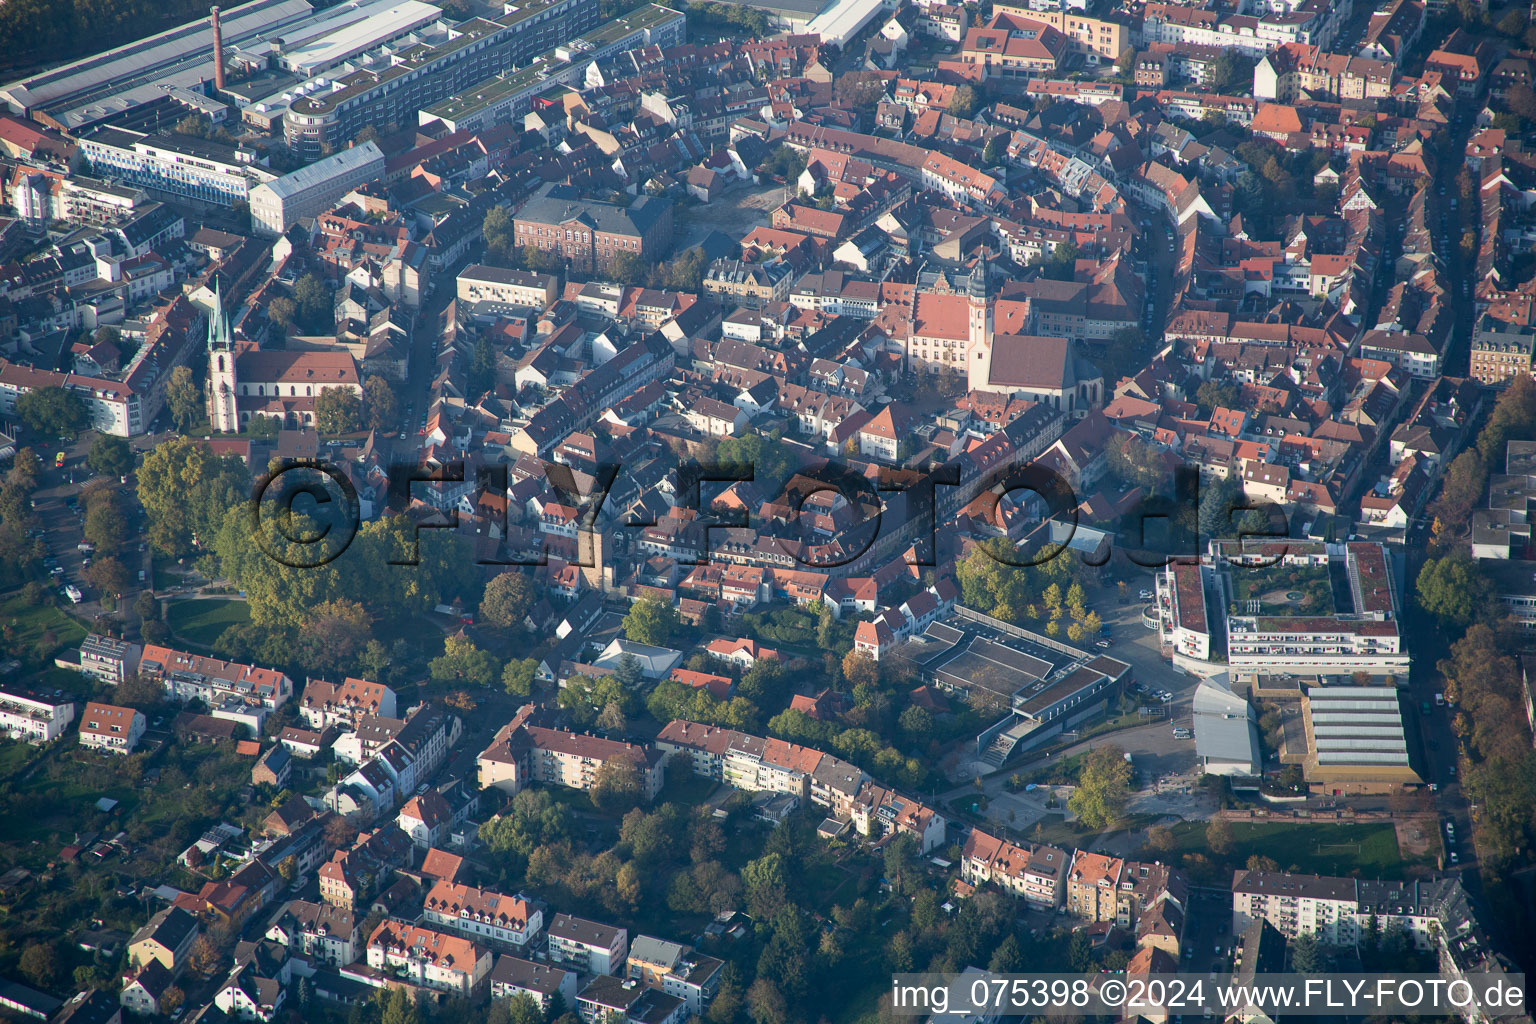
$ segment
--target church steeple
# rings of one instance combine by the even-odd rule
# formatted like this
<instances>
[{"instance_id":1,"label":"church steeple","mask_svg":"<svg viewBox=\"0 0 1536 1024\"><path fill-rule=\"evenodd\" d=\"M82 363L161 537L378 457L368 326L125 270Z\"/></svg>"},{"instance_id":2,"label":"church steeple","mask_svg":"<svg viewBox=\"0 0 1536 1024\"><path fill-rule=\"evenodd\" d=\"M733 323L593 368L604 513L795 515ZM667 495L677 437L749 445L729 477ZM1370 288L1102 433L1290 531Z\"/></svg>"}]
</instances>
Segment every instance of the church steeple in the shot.
<instances>
[{"instance_id":1,"label":"church steeple","mask_svg":"<svg viewBox=\"0 0 1536 1024\"><path fill-rule=\"evenodd\" d=\"M223 351L232 351L232 342L229 327L222 300L222 281L215 279L215 299L214 306L209 318L208 329L208 348L210 352Z\"/></svg>"},{"instance_id":2,"label":"church steeple","mask_svg":"<svg viewBox=\"0 0 1536 1024\"><path fill-rule=\"evenodd\" d=\"M994 335L994 306L990 291L988 250L984 247L971 273L967 285L968 309L968 337L966 366L968 387L972 390L985 389L989 379Z\"/></svg>"},{"instance_id":3,"label":"church steeple","mask_svg":"<svg viewBox=\"0 0 1536 1024\"><path fill-rule=\"evenodd\" d=\"M223 304L221 282L215 281L215 303L209 315L207 344L209 365L208 375L209 420L213 430L222 433L237 433L240 427L236 398L235 354L229 325Z\"/></svg>"}]
</instances>

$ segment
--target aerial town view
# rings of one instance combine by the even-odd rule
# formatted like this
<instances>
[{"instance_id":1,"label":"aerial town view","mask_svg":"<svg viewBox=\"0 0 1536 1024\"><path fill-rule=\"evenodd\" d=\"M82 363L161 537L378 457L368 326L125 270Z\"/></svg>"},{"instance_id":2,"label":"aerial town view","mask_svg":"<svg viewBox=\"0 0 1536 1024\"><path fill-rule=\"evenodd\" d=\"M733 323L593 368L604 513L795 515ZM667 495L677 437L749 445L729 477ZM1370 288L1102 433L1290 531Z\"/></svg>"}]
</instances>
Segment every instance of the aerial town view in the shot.
<instances>
[{"instance_id":1,"label":"aerial town view","mask_svg":"<svg viewBox=\"0 0 1536 1024\"><path fill-rule=\"evenodd\" d=\"M1530 1022L1523 977L1536 960L1536 4L1521 0L225 0L0 0L0 1020L114 1024L1000 1024L1030 1020L1192 1024ZM1391 988L1374 1002L1334 978Z\"/></svg>"}]
</instances>

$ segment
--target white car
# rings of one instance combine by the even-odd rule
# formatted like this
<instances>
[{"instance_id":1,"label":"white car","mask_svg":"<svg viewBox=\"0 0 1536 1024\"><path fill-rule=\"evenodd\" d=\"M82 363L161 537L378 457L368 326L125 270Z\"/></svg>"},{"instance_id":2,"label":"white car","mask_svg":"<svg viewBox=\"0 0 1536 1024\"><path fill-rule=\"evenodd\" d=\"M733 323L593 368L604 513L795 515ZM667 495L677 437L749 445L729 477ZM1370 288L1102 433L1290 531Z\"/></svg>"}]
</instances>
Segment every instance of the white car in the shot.
<instances>
[{"instance_id":1,"label":"white car","mask_svg":"<svg viewBox=\"0 0 1536 1024\"><path fill-rule=\"evenodd\" d=\"M1153 591L1144 589L1139 592L1139 600L1149 600L1153 599L1154 595Z\"/></svg>"}]
</instances>

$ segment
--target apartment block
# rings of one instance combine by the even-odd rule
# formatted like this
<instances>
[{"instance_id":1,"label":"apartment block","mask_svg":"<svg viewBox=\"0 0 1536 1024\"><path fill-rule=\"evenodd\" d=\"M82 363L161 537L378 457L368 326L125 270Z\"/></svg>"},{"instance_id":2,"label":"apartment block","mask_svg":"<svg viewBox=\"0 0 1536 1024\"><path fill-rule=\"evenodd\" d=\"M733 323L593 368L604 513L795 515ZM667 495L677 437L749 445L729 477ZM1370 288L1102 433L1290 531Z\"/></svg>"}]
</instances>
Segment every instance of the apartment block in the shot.
<instances>
[{"instance_id":1,"label":"apartment block","mask_svg":"<svg viewBox=\"0 0 1536 1024\"><path fill-rule=\"evenodd\" d=\"M584 919L562 913L555 916L548 929L548 954L550 962L563 965L584 973L603 975L617 974L624 969L629 947L626 929Z\"/></svg>"},{"instance_id":2,"label":"apartment block","mask_svg":"<svg viewBox=\"0 0 1536 1024\"><path fill-rule=\"evenodd\" d=\"M514 794L534 782L588 791L596 784L598 773L605 762L622 758L633 763L639 776L643 798L649 802L659 792L664 778L664 756L652 747L537 726L530 721L534 708L530 704L521 709L511 722L501 729L477 759L480 788L496 788Z\"/></svg>"},{"instance_id":3,"label":"apartment block","mask_svg":"<svg viewBox=\"0 0 1536 1024\"><path fill-rule=\"evenodd\" d=\"M506 954L497 957L491 976L491 994L493 999L508 999L520 994L526 994L535 1000L545 1011L558 993L566 1006L574 1005L578 992L578 976L575 972Z\"/></svg>"},{"instance_id":4,"label":"apartment block","mask_svg":"<svg viewBox=\"0 0 1536 1024\"><path fill-rule=\"evenodd\" d=\"M627 977L682 1000L691 1015L702 1016L718 990L724 966L724 961L697 953L689 946L647 936L637 936L631 945L628 956Z\"/></svg>"},{"instance_id":5,"label":"apartment block","mask_svg":"<svg viewBox=\"0 0 1536 1024\"><path fill-rule=\"evenodd\" d=\"M557 279L551 275L474 264L459 273L456 283L458 302L474 307L482 303L501 308L529 308L541 312L557 298Z\"/></svg>"},{"instance_id":6,"label":"apartment block","mask_svg":"<svg viewBox=\"0 0 1536 1024\"><path fill-rule=\"evenodd\" d=\"M434 884L425 899L423 919L426 923L458 934L494 949L518 953L527 949L543 927L543 913L524 900L490 891L440 880Z\"/></svg>"},{"instance_id":7,"label":"apartment block","mask_svg":"<svg viewBox=\"0 0 1536 1024\"><path fill-rule=\"evenodd\" d=\"M377 970L390 970L402 973L406 979L425 987L466 997L478 991L491 973L492 955L489 950L467 939L426 928L386 919L377 926L367 941L367 965Z\"/></svg>"}]
</instances>

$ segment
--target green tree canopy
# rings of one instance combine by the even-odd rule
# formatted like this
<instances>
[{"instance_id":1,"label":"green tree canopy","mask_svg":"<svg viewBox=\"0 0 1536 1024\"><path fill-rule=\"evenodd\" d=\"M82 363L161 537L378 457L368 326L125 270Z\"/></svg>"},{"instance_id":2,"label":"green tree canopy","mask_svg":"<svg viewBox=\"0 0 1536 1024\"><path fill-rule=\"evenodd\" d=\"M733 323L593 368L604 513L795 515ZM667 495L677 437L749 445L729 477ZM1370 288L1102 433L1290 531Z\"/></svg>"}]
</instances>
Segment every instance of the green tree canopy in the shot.
<instances>
[{"instance_id":1,"label":"green tree canopy","mask_svg":"<svg viewBox=\"0 0 1536 1024\"><path fill-rule=\"evenodd\" d=\"M49 385L25 392L16 399L15 408L17 415L29 429L46 437L71 440L90 423L89 413L78 395L61 387Z\"/></svg>"},{"instance_id":2,"label":"green tree canopy","mask_svg":"<svg viewBox=\"0 0 1536 1024\"><path fill-rule=\"evenodd\" d=\"M678 612L674 607L655 597L645 597L633 603L623 622L624 635L632 641L653 646L664 647L670 642L680 624Z\"/></svg>"},{"instance_id":3,"label":"green tree canopy","mask_svg":"<svg viewBox=\"0 0 1536 1024\"><path fill-rule=\"evenodd\" d=\"M1457 551L1440 558L1426 560L1416 581L1416 590L1420 605L1446 625L1464 627L1489 612L1493 597L1491 585L1480 573L1476 564L1465 552Z\"/></svg>"},{"instance_id":4,"label":"green tree canopy","mask_svg":"<svg viewBox=\"0 0 1536 1024\"><path fill-rule=\"evenodd\" d=\"M1097 830L1106 829L1121 820L1130 791L1131 767L1124 761L1124 752L1116 746L1102 746L1085 753L1078 784L1069 799L1068 806L1076 814L1084 827Z\"/></svg>"},{"instance_id":5,"label":"green tree canopy","mask_svg":"<svg viewBox=\"0 0 1536 1024\"><path fill-rule=\"evenodd\" d=\"M357 432L362 427L362 402L358 395L349 388L339 387L324 387L315 398L314 405L316 428L321 434L343 434Z\"/></svg>"},{"instance_id":6,"label":"green tree canopy","mask_svg":"<svg viewBox=\"0 0 1536 1024\"><path fill-rule=\"evenodd\" d=\"M508 571L498 575L487 583L480 604L480 614L488 622L504 629L522 626L525 618L538 600L538 591L527 574L517 571Z\"/></svg>"},{"instance_id":7,"label":"green tree canopy","mask_svg":"<svg viewBox=\"0 0 1536 1024\"><path fill-rule=\"evenodd\" d=\"M202 392L193 377L190 368L184 365L172 369L165 386L165 399L167 408L178 431L184 432L190 429L204 413Z\"/></svg>"},{"instance_id":8,"label":"green tree canopy","mask_svg":"<svg viewBox=\"0 0 1536 1024\"><path fill-rule=\"evenodd\" d=\"M99 433L93 440L87 458L87 465L97 474L108 477L121 477L133 469L133 456L127 440L110 434Z\"/></svg>"}]
</instances>

